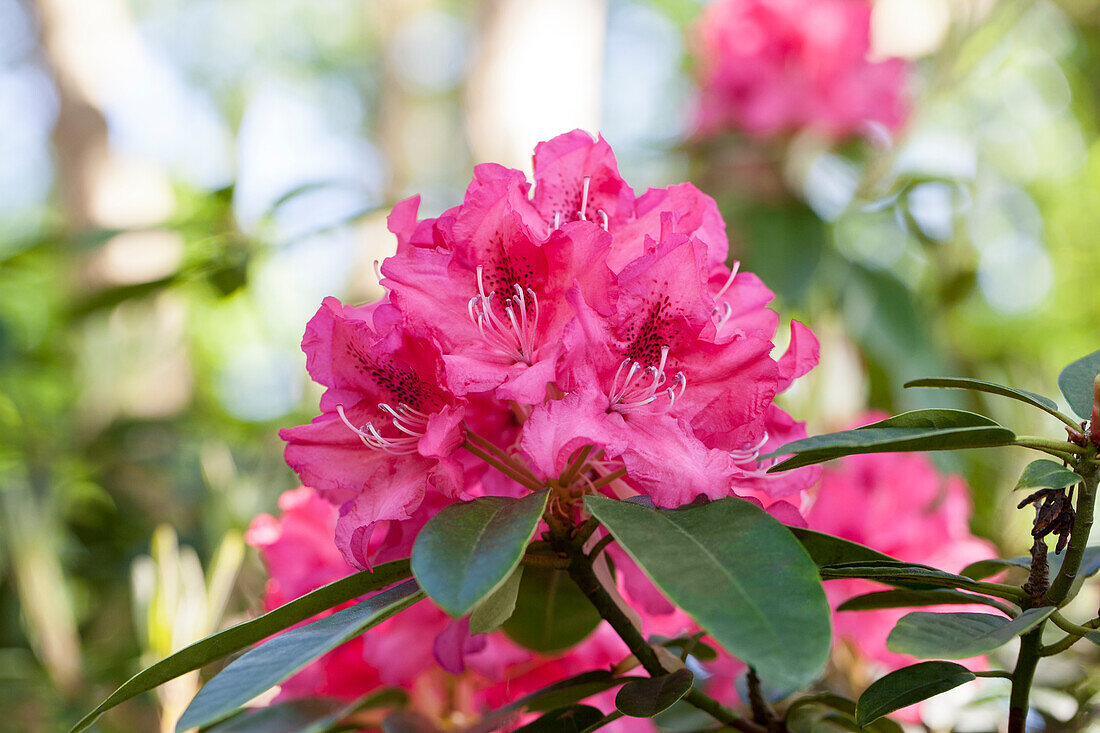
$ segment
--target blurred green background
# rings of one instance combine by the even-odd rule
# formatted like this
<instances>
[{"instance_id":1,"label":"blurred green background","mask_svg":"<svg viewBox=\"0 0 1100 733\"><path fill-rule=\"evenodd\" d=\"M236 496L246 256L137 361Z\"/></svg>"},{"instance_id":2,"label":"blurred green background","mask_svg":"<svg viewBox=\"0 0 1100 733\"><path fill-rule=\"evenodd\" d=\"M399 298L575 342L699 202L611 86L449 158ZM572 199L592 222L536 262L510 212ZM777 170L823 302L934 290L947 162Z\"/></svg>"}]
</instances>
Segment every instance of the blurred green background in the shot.
<instances>
[{"instance_id":1,"label":"blurred green background","mask_svg":"<svg viewBox=\"0 0 1100 733\"><path fill-rule=\"evenodd\" d=\"M264 572L240 541L243 528L295 481L283 464L276 428L310 419L317 401L297 345L305 323L325 294L362 302L378 295L373 264L395 246L383 223L388 207L408 194L423 194L422 214L434 215L459 200L475 160L527 167L534 142L575 127L601 131L617 152L624 177L638 190L690 179L720 201L738 257L777 291L779 312L808 322L823 340L823 364L786 402L813 432L845 425L867 406L893 410L933 404L978 407L1022 432L1058 437L1058 423L1013 402L901 390L908 377L941 374L981 376L1054 396L1056 371L1065 363L1100 346L1100 297L1097 292L1100 221L1100 1L878 0L874 17L875 52L912 58L913 119L897 139L830 145L804 134L764 141L730 136L704 142L692 138L691 25L700 3L683 0L0 0L0 731L61 731L142 665L257 608ZM1016 515L1009 490L1022 463L980 452L941 460L970 479L976 499L974 527L1013 554L1026 547L1026 517ZM192 676L109 714L98 730L154 731L187 701L198 679Z\"/></svg>"}]
</instances>

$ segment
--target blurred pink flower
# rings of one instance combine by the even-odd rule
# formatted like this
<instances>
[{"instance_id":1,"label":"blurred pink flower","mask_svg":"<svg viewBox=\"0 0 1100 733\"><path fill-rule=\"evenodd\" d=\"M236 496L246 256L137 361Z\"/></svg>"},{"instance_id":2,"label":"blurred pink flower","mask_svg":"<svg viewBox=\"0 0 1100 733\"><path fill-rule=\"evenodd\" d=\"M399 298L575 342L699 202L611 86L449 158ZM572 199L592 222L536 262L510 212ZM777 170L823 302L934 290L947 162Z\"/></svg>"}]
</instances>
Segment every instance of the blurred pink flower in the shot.
<instances>
[{"instance_id":1,"label":"blurred pink flower","mask_svg":"<svg viewBox=\"0 0 1100 733\"><path fill-rule=\"evenodd\" d=\"M988 541L973 536L968 528L972 507L968 489L962 478L941 474L924 454L915 453L884 453L851 456L826 467L806 519L810 528L863 544L903 561L925 564L956 573L973 561L997 556L996 548ZM877 611L848 611L834 614L835 640L852 646L863 659L887 671L913 663L915 659L887 650L886 638L896 622L911 609L890 609ZM844 580L825 582L826 593L834 607L850 597L886 588L868 581ZM955 606L939 610L994 612L986 606ZM859 426L886 418L885 414L867 413L858 422Z\"/></svg>"},{"instance_id":2,"label":"blurred pink flower","mask_svg":"<svg viewBox=\"0 0 1100 733\"><path fill-rule=\"evenodd\" d=\"M905 87L909 68L903 60L869 61L871 3L867 0L717 0L704 9L694 32L701 90L696 122L704 135L731 129L759 135L772 135L808 129L834 138L867 131L866 124L875 122L893 131L901 126L909 113Z\"/></svg>"}]
</instances>

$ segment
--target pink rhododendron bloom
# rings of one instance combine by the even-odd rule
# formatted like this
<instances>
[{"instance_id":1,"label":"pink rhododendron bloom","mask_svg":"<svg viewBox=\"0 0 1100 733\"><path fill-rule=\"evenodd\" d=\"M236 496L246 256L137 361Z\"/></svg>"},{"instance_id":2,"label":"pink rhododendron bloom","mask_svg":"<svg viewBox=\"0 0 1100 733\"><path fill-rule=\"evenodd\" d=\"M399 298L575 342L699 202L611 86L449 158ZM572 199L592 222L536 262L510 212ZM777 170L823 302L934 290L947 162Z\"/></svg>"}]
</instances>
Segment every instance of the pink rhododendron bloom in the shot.
<instances>
[{"instance_id":1,"label":"pink rhododendron bloom","mask_svg":"<svg viewBox=\"0 0 1100 733\"><path fill-rule=\"evenodd\" d=\"M807 327L792 322L790 348L777 359L772 354L779 317L766 307L773 295L755 276L727 266L728 240L715 202L688 184L633 194L605 140L575 130L536 146L533 186L521 172L492 164L478 165L462 203L433 219L417 220L418 199L398 203L388 221L398 243L396 254L379 265L386 294L380 303L354 308L328 298L309 325L303 343L311 376L327 388L314 422L284 431L287 461L304 481L341 509L335 537L345 560L361 568L409 549L418 529L439 509L452 501L487 495L517 496L557 480L553 509L566 517L587 491L622 497L643 493L666 508L704 497L745 496L796 522L799 494L816 481L817 467L769 477L757 457L763 449L804 436L804 429L774 405L774 397L817 363L817 342Z\"/></svg>"},{"instance_id":2,"label":"pink rhododendron bloom","mask_svg":"<svg viewBox=\"0 0 1100 733\"><path fill-rule=\"evenodd\" d=\"M813 505L805 515L810 528L862 544L903 561L931 565L956 573L973 561L998 556L992 544L969 533L971 502L966 484L960 477L942 475L922 453L879 453L847 457L825 468ZM862 658L887 671L913 663L913 658L888 651L885 640L893 626L910 609L891 609L875 611L853 611L834 614L835 641L852 646ZM883 589L881 585L859 580L841 580L824 583L827 595L834 606L854 596ZM862 425L884 419L886 415L867 414L858 422ZM986 606L975 606L973 611L996 613ZM959 606L943 610L960 611Z\"/></svg>"},{"instance_id":3,"label":"pink rhododendron bloom","mask_svg":"<svg viewBox=\"0 0 1100 733\"><path fill-rule=\"evenodd\" d=\"M867 0L718 0L705 7L695 29L700 78L699 128L706 134L732 128L752 134L771 135L808 129L836 138L860 132L870 122L895 130L904 123L908 109L904 88L908 71L906 63L897 59L869 61L871 3Z\"/></svg>"}]
</instances>

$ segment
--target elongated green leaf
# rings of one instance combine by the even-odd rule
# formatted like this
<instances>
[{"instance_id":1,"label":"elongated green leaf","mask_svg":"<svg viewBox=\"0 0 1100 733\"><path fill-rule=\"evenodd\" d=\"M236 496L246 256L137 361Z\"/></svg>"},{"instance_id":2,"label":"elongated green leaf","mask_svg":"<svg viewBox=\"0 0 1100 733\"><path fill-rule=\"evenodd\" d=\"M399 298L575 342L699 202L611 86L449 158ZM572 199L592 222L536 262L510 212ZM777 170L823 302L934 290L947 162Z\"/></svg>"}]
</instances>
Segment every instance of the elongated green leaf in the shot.
<instances>
[{"instance_id":1,"label":"elongated green leaf","mask_svg":"<svg viewBox=\"0 0 1100 733\"><path fill-rule=\"evenodd\" d=\"M517 500L505 497L485 497L445 507L430 520L419 533L413 548L411 562L414 575L429 597L453 617L465 616L480 602L500 587L519 564L527 544L534 534L547 502L548 492L544 490Z\"/></svg>"},{"instance_id":2,"label":"elongated green leaf","mask_svg":"<svg viewBox=\"0 0 1100 733\"><path fill-rule=\"evenodd\" d=\"M997 615L978 613L943 613L913 612L902 618L887 637L887 649L920 658L964 659L987 654L1005 644L1013 638L1030 630L1043 621L1053 612L1054 607L1042 607L1027 610L1012 620Z\"/></svg>"},{"instance_id":3,"label":"elongated green leaf","mask_svg":"<svg viewBox=\"0 0 1100 733\"><path fill-rule=\"evenodd\" d=\"M638 718L651 718L669 708L683 697L693 687L694 675L686 668L682 668L667 675L631 681L622 687L618 692L615 699L616 708L625 715Z\"/></svg>"},{"instance_id":4,"label":"elongated green leaf","mask_svg":"<svg viewBox=\"0 0 1100 733\"><path fill-rule=\"evenodd\" d=\"M788 526L788 530L794 534L818 567L845 563L883 561L898 562L894 558L857 543L827 534L804 528Z\"/></svg>"},{"instance_id":5,"label":"elongated green leaf","mask_svg":"<svg viewBox=\"0 0 1100 733\"><path fill-rule=\"evenodd\" d=\"M232 662L201 689L184 712L176 726L178 733L193 727L208 725L223 719L253 698L291 676L319 657L422 599L424 595L413 580L407 582L309 624L292 629L251 650Z\"/></svg>"},{"instance_id":6,"label":"elongated green leaf","mask_svg":"<svg viewBox=\"0 0 1100 733\"><path fill-rule=\"evenodd\" d=\"M790 704L785 714L785 721L792 733L817 733L822 715L819 708L826 708L838 711L849 719L853 727L858 728L855 724L856 702L847 698L828 692L799 698ZM871 733L904 733L902 727L897 723L887 718L880 718L864 728Z\"/></svg>"},{"instance_id":7,"label":"elongated green leaf","mask_svg":"<svg viewBox=\"0 0 1100 733\"><path fill-rule=\"evenodd\" d=\"M792 454L796 455L771 468L769 472L782 471L823 462L848 455L879 452L951 450L1011 444L1015 439L1014 433L989 418L970 412L948 409L923 409L904 413L860 428L807 438L789 443L763 458Z\"/></svg>"},{"instance_id":8,"label":"elongated green leaf","mask_svg":"<svg viewBox=\"0 0 1100 733\"><path fill-rule=\"evenodd\" d=\"M525 696L507 705L508 709L520 710L547 711L577 702L598 693L640 678L631 676L617 677L607 670L593 670L562 680Z\"/></svg>"},{"instance_id":9,"label":"elongated green leaf","mask_svg":"<svg viewBox=\"0 0 1100 733\"><path fill-rule=\"evenodd\" d=\"M516 733L582 733L598 722L604 719L603 713L597 708L587 705L570 705L549 711L542 716L518 729Z\"/></svg>"},{"instance_id":10,"label":"elongated green leaf","mask_svg":"<svg viewBox=\"0 0 1100 733\"><path fill-rule=\"evenodd\" d=\"M156 663L132 677L95 709L86 715L70 730L75 733L88 727L104 712L121 703L168 681L242 649L321 612L367 593L378 590L411 576L409 560L400 560L378 566L372 571L363 571L330 583L263 615L212 635L187 647Z\"/></svg>"},{"instance_id":11,"label":"elongated green leaf","mask_svg":"<svg viewBox=\"0 0 1100 733\"><path fill-rule=\"evenodd\" d=\"M973 584L972 579L950 573L926 566L908 563L883 561L874 563L850 563L828 566L820 568L820 573L823 580L859 578L891 585L915 589L945 587L952 588L967 587Z\"/></svg>"},{"instance_id":12,"label":"elongated green leaf","mask_svg":"<svg viewBox=\"0 0 1100 733\"><path fill-rule=\"evenodd\" d=\"M1026 570L1030 568L1030 556L1020 556L1015 558L1005 559L990 559L978 561L965 567L960 574L973 579L981 579L989 577L1010 568L1021 568ZM1100 571L1100 545L1086 547L1077 575L1078 583ZM1060 571L1065 555L1051 552L1047 555L1049 571L1052 577Z\"/></svg>"},{"instance_id":13,"label":"elongated green leaf","mask_svg":"<svg viewBox=\"0 0 1100 733\"><path fill-rule=\"evenodd\" d=\"M343 701L331 698L308 698L262 707L246 709L230 718L207 728L202 728L202 733L298 733L303 727L320 718L326 717L344 707Z\"/></svg>"},{"instance_id":14,"label":"elongated green leaf","mask_svg":"<svg viewBox=\"0 0 1100 733\"><path fill-rule=\"evenodd\" d=\"M1060 489L1075 485L1083 481L1081 476L1057 462L1045 459L1041 459L1031 462L1024 470L1015 488L1015 490L1045 488Z\"/></svg>"},{"instance_id":15,"label":"elongated green leaf","mask_svg":"<svg viewBox=\"0 0 1100 733\"><path fill-rule=\"evenodd\" d=\"M371 708L396 706L404 703L408 696L403 690L390 688L366 694L349 703L336 699L321 698L297 700L259 708L248 709L222 722L203 729L201 733L327 733L343 719L359 711Z\"/></svg>"},{"instance_id":16,"label":"elongated green leaf","mask_svg":"<svg viewBox=\"0 0 1100 733\"><path fill-rule=\"evenodd\" d=\"M982 380L970 378L952 377L937 377L912 380L904 384L904 388L921 387L964 389L992 394L1017 400L1038 408L1057 416L1057 403L1049 398L1035 393Z\"/></svg>"},{"instance_id":17,"label":"elongated green leaf","mask_svg":"<svg viewBox=\"0 0 1100 733\"><path fill-rule=\"evenodd\" d=\"M1096 351L1071 363L1063 369L1058 378L1058 385L1069 406L1078 417L1084 420L1090 419L1093 401L1093 390L1095 377L1100 373L1100 351Z\"/></svg>"},{"instance_id":18,"label":"elongated green leaf","mask_svg":"<svg viewBox=\"0 0 1100 733\"><path fill-rule=\"evenodd\" d=\"M977 678L971 671L957 664L941 661L931 661L916 664L891 672L870 685L857 701L856 722L862 727L887 714L942 693Z\"/></svg>"},{"instance_id":19,"label":"elongated green leaf","mask_svg":"<svg viewBox=\"0 0 1100 733\"><path fill-rule=\"evenodd\" d=\"M502 628L506 635L522 646L541 653L550 653L571 647L589 635L601 621L601 616L563 570L533 567L524 568L514 611Z\"/></svg>"},{"instance_id":20,"label":"elongated green leaf","mask_svg":"<svg viewBox=\"0 0 1100 733\"><path fill-rule=\"evenodd\" d=\"M497 629L510 618L515 609L523 572L523 566L519 565L500 587L476 606L471 613L469 630L471 634L487 633Z\"/></svg>"},{"instance_id":21,"label":"elongated green leaf","mask_svg":"<svg viewBox=\"0 0 1100 733\"><path fill-rule=\"evenodd\" d=\"M856 596L845 601L837 607L837 611L861 611L883 609L943 605L970 605L986 603L990 600L984 597L949 589L927 589L923 590L899 589L874 592Z\"/></svg>"},{"instance_id":22,"label":"elongated green leaf","mask_svg":"<svg viewBox=\"0 0 1100 733\"><path fill-rule=\"evenodd\" d=\"M588 496L585 505L664 593L698 622L720 644L737 657L756 668L762 679L778 687L797 689L815 678L825 665L830 645L829 608L812 559L784 526L751 502L732 498L668 512L596 496Z\"/></svg>"}]
</instances>

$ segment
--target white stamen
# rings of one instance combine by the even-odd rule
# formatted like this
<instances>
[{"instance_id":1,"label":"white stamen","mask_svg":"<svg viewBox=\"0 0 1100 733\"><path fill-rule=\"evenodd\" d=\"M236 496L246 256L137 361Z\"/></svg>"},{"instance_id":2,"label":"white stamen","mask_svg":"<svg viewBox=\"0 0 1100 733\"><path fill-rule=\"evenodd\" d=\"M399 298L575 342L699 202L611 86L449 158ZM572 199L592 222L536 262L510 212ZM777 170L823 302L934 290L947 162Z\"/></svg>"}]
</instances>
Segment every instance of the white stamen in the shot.
<instances>
[{"instance_id":1,"label":"white stamen","mask_svg":"<svg viewBox=\"0 0 1100 733\"><path fill-rule=\"evenodd\" d=\"M554 220L553 227L555 230L560 228L561 218L561 212L555 212L554 216Z\"/></svg>"},{"instance_id":2,"label":"white stamen","mask_svg":"<svg viewBox=\"0 0 1100 733\"><path fill-rule=\"evenodd\" d=\"M580 221L585 221L586 219L587 201L590 183L590 177L586 175L583 179L583 186L582 193L581 208L578 213Z\"/></svg>"},{"instance_id":3,"label":"white stamen","mask_svg":"<svg viewBox=\"0 0 1100 733\"><path fill-rule=\"evenodd\" d=\"M767 432L765 431L762 438L755 444L739 450L731 450L729 453L734 462L739 464L752 462L756 461L760 451L770 438Z\"/></svg>"},{"instance_id":4,"label":"white stamen","mask_svg":"<svg viewBox=\"0 0 1100 733\"><path fill-rule=\"evenodd\" d=\"M513 294L502 300L499 307L503 309L503 318L497 313L497 291L486 292L483 267L479 265L476 269L479 292L468 301L468 313L471 320L477 327L485 343L514 362L532 363L537 346L537 329L539 317L539 305L536 293L530 288L524 289L518 282L512 285ZM533 312L528 315L529 305Z\"/></svg>"},{"instance_id":5,"label":"white stamen","mask_svg":"<svg viewBox=\"0 0 1100 733\"><path fill-rule=\"evenodd\" d=\"M406 434L390 438L383 437L371 422L359 427L354 426L346 416L343 405L337 405L336 409L339 417L346 426L359 437L362 443L369 448L396 454L416 453L419 439L423 436L427 423L426 418L415 417L410 413L423 414L416 411L409 411L409 415L401 414L383 403L379 405L380 409L394 416L393 425Z\"/></svg>"},{"instance_id":6,"label":"white stamen","mask_svg":"<svg viewBox=\"0 0 1100 733\"><path fill-rule=\"evenodd\" d=\"M740 261L735 261L731 269L731 272L724 284L714 296L715 300L720 299L731 286L739 271L740 265Z\"/></svg>"},{"instance_id":7,"label":"white stamen","mask_svg":"<svg viewBox=\"0 0 1100 733\"><path fill-rule=\"evenodd\" d=\"M373 263L374 271L379 282L384 278L381 272L380 266L381 262L376 258Z\"/></svg>"},{"instance_id":8,"label":"white stamen","mask_svg":"<svg viewBox=\"0 0 1100 733\"><path fill-rule=\"evenodd\" d=\"M607 213L603 209L599 209L598 212L601 217L602 221L601 225L604 230L607 231L609 230L609 218Z\"/></svg>"},{"instance_id":9,"label":"white stamen","mask_svg":"<svg viewBox=\"0 0 1100 733\"><path fill-rule=\"evenodd\" d=\"M621 362L614 376L608 396L610 409L621 413L647 406L655 402L661 397L668 397L668 403L664 406L664 410L670 410L678 399L682 397L686 388L686 376L680 371L674 375L672 386L666 389L660 389L667 380L665 369L670 348L666 346L661 348L661 357L658 365L642 368L640 363L628 358Z\"/></svg>"}]
</instances>

